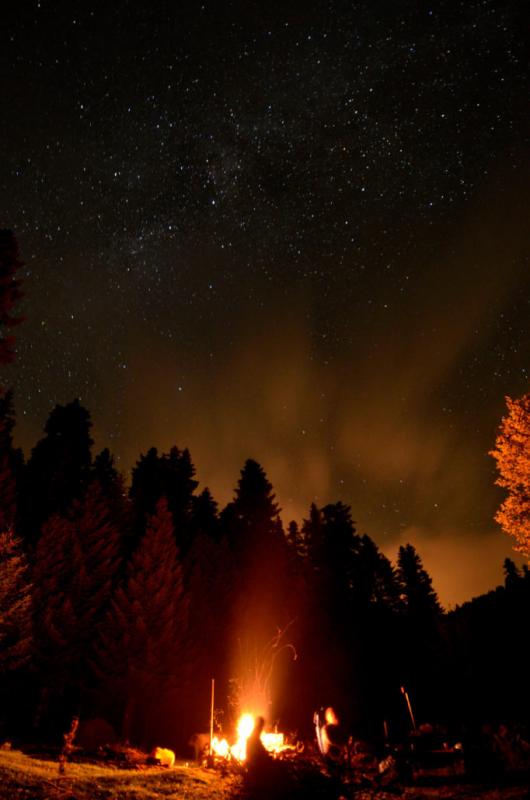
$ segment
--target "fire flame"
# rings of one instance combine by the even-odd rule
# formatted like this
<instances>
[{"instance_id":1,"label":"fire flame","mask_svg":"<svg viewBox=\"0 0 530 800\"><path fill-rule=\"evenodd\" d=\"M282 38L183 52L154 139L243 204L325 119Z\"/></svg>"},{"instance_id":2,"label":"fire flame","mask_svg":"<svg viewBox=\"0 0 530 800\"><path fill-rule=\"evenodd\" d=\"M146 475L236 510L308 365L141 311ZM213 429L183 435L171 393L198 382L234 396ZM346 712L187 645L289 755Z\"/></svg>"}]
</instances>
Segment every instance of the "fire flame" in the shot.
<instances>
[{"instance_id":1,"label":"fire flame","mask_svg":"<svg viewBox=\"0 0 530 800\"><path fill-rule=\"evenodd\" d=\"M237 725L237 740L231 747L225 738L221 739L217 737L212 737L212 753L216 756L226 759L233 758L240 762L246 761L246 751L247 741L254 728L255 720L253 716L248 713L244 713L240 718ZM261 740L265 748L272 754L277 754L288 747L285 744L283 733L273 732L263 732L261 735Z\"/></svg>"}]
</instances>

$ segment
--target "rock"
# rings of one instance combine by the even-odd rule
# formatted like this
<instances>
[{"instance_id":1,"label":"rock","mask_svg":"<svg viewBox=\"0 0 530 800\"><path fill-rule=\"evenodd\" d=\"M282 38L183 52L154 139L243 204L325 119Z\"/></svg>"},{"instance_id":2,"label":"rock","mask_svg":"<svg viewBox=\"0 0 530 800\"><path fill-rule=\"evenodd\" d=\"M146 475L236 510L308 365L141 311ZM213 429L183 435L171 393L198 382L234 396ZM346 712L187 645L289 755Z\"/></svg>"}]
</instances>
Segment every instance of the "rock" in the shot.
<instances>
[{"instance_id":1,"label":"rock","mask_svg":"<svg viewBox=\"0 0 530 800\"><path fill-rule=\"evenodd\" d=\"M174 767L175 761L175 754L172 750L165 748L155 747L151 752L149 757L159 762L161 766L164 766L170 768Z\"/></svg>"}]
</instances>

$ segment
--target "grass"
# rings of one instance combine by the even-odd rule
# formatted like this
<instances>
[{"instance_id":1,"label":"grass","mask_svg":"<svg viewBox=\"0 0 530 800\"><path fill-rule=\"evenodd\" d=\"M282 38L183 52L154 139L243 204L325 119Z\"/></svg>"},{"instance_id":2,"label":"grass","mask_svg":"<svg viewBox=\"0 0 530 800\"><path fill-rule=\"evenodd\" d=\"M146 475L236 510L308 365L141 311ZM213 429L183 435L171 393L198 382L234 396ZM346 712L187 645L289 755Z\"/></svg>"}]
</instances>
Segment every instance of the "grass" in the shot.
<instances>
[{"instance_id":1,"label":"grass","mask_svg":"<svg viewBox=\"0 0 530 800\"><path fill-rule=\"evenodd\" d=\"M232 775L224 776L217 772L179 763L173 769L151 768L141 770L123 769L101 765L77 763L67 763L64 777L59 775L57 762L31 757L19 751L0 751L0 800L211 800L227 800L239 794L240 779Z\"/></svg>"},{"instance_id":2,"label":"grass","mask_svg":"<svg viewBox=\"0 0 530 800\"><path fill-rule=\"evenodd\" d=\"M99 764L72 762L67 764L65 776L58 775L58 762L27 755L19 751L0 751L0 800L244 800L239 776L179 763L172 769L155 768L137 769L125 769ZM530 797L528 785L518 785L490 788L469 785L428 787L407 787L400 793L389 793L383 790L350 790L345 796L359 800L526 800ZM308 800L310 795L302 795Z\"/></svg>"}]
</instances>

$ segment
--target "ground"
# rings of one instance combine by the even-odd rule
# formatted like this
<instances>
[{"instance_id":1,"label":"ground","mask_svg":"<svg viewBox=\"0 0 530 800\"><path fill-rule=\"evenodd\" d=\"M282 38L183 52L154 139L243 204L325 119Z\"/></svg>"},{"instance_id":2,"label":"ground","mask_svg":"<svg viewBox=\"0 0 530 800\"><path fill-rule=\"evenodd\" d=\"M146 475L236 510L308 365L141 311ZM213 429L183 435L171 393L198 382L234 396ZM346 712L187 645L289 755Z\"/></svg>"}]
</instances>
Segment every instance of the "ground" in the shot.
<instances>
[{"instance_id":1,"label":"ground","mask_svg":"<svg viewBox=\"0 0 530 800\"><path fill-rule=\"evenodd\" d=\"M59 775L57 761L34 758L17 751L0 752L0 800L178 800L227 800L238 794L240 779L232 775L222 776L218 773L180 762L173 769L151 768L145 770L131 769L121 769L104 765L85 763L67 763L64 777Z\"/></svg>"},{"instance_id":2,"label":"ground","mask_svg":"<svg viewBox=\"0 0 530 800\"><path fill-rule=\"evenodd\" d=\"M126 769L90 763L67 763L65 776L59 776L57 761L33 757L15 750L0 752L0 800L237 800L241 800L245 797L239 776L201 768L181 761L172 770L153 767L146 769ZM487 789L467 784L438 787L407 787L400 793L361 789L348 793L348 800L440 800L530 800L529 786L518 785Z\"/></svg>"}]
</instances>

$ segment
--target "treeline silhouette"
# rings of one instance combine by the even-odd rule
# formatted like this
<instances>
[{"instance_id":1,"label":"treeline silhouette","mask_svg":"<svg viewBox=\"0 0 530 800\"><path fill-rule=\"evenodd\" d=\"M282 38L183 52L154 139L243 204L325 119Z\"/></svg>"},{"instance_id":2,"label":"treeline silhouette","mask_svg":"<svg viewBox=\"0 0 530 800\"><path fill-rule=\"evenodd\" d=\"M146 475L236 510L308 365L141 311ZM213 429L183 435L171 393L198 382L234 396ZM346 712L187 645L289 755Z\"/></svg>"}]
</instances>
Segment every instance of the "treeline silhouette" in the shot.
<instances>
[{"instance_id":1,"label":"treeline silhouette","mask_svg":"<svg viewBox=\"0 0 530 800\"><path fill-rule=\"evenodd\" d=\"M244 463L232 502L220 511L208 489L200 490L189 451L175 447L165 454L152 447L133 467L129 488L107 448L94 456L89 412L77 401L54 408L27 462L12 440L15 422L12 395L8 391L0 401L0 733L31 738L57 738L73 717L107 719L119 736L145 746L162 741L183 747L192 732L206 728L211 677L217 678L218 704L229 711L234 679L270 694L274 704L266 711L281 717L282 726L303 730L310 726L313 709L332 703L357 735L379 735L385 722L397 736L410 725L400 686L407 688L418 722L429 720L456 725L529 718L528 659L524 640L530 602L530 576L507 559L505 586L444 614L417 551L410 544L399 549L394 567L369 536L357 533L349 506L339 502L319 508L313 504L300 527L293 521L284 530L272 487L262 467L254 459Z\"/></svg>"},{"instance_id":2,"label":"treeline silhouette","mask_svg":"<svg viewBox=\"0 0 530 800\"><path fill-rule=\"evenodd\" d=\"M417 552L410 544L399 549L395 567L368 536L356 531L349 506L339 502L308 509L307 518L284 529L272 487L262 467L250 458L243 466L232 501L221 510L207 488L200 490L189 451L175 446L166 454L153 449L140 456L127 483L108 449L94 454L89 412L76 401L52 409L42 436L27 459L14 444L15 417L12 393L0 388L0 736L59 741L73 718L106 720L121 738L146 746L163 743L183 747L191 733L207 727L211 677L216 679L218 708L226 710L225 727L241 702L255 703L270 721L279 715L283 727L309 731L313 709L332 704L356 736L381 736L384 721L392 736L400 736L410 727L401 687L406 688L418 722L431 721L468 729L486 722L530 721L530 691L526 634L530 605L530 579L527 567L520 573L510 559L505 562L505 585L445 614ZM11 231L0 230L0 367L15 360L13 329L21 320L14 309L22 296L17 242Z\"/></svg>"}]
</instances>

